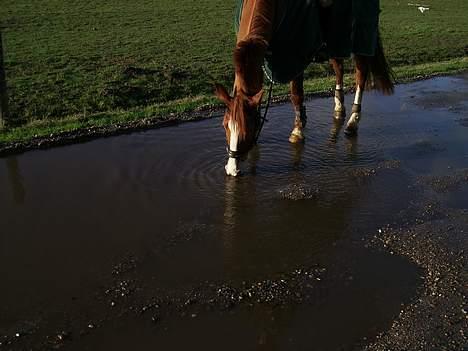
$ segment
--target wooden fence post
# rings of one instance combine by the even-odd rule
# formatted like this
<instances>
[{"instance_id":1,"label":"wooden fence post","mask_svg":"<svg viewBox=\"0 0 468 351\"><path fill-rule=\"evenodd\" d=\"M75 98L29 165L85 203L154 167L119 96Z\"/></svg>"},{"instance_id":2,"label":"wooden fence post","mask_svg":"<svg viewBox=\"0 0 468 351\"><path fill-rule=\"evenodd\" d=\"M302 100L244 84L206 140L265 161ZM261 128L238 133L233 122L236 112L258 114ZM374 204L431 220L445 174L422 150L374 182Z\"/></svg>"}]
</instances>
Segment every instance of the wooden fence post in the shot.
<instances>
[{"instance_id":1,"label":"wooden fence post","mask_svg":"<svg viewBox=\"0 0 468 351\"><path fill-rule=\"evenodd\" d=\"M1 27L0 29L0 130L3 129L8 122L9 115L8 106L8 99L6 81L4 65L3 52L3 45Z\"/></svg>"}]
</instances>

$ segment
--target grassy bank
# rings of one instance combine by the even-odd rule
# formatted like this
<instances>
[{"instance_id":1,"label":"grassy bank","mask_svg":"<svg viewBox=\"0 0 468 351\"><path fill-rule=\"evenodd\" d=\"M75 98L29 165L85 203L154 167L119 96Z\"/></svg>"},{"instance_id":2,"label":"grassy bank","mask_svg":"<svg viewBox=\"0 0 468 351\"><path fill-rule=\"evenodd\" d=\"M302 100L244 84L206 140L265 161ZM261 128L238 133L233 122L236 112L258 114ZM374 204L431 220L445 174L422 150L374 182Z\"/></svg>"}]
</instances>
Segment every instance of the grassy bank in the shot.
<instances>
[{"instance_id":1,"label":"grassy bank","mask_svg":"<svg viewBox=\"0 0 468 351\"><path fill-rule=\"evenodd\" d=\"M107 125L131 123L138 120L146 120L151 124L156 121L165 121L175 118L189 120L191 112L218 104L217 100L210 95L175 100L167 103L156 104L132 109L120 109L104 112L70 115L60 119L46 119L33 121L21 126L10 128L0 133L0 143L5 143L28 140L39 137L86 128L102 127ZM423 77L442 74L451 74L468 70L468 58L460 58L434 63L397 67L395 70L402 83ZM333 86L334 76L305 80L305 89L308 94L321 93ZM276 86L275 95L284 96L289 92L286 86ZM349 85L353 80L352 74L347 74L345 80Z\"/></svg>"},{"instance_id":2,"label":"grassy bank","mask_svg":"<svg viewBox=\"0 0 468 351\"><path fill-rule=\"evenodd\" d=\"M34 136L87 127L126 122L144 118L159 119L171 118L171 114L189 112L201 106L216 102L211 98L213 81L232 85L232 69L231 56L234 40L232 20L235 0L136 0L131 2L119 0L84 1L40 0L33 3L26 0L17 0L2 5L0 24L3 28L6 70L10 97L11 122L8 129L0 133L0 142L29 139ZM406 2L382 0L382 33L387 54L401 81L422 75L454 72L468 69L468 27L466 23L468 4L465 0L428 0L431 9L423 14ZM309 93L327 90L331 85L332 77L327 65L311 65L306 74L307 79L306 88ZM286 94L285 87L279 87L276 93Z\"/></svg>"}]
</instances>

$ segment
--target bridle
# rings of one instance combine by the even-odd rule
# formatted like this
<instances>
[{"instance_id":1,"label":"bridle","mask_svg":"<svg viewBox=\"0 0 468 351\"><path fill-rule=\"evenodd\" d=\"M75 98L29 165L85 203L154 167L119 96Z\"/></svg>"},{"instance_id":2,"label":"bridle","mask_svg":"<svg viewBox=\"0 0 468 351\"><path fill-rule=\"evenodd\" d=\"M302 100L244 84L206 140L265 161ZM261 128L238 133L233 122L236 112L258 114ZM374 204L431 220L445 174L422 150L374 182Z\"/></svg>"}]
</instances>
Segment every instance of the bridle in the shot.
<instances>
[{"instance_id":1,"label":"bridle","mask_svg":"<svg viewBox=\"0 0 468 351\"><path fill-rule=\"evenodd\" d=\"M259 126L256 132L253 145L252 146L257 144L259 138L263 128L265 122L268 122L267 116L271 102L272 98L273 82L270 82L270 84L267 102L265 106L264 112L262 117L262 108L260 103L257 109L255 118ZM246 152L232 151L228 145L227 148L227 153L229 158L240 159L247 153L250 149Z\"/></svg>"}]
</instances>

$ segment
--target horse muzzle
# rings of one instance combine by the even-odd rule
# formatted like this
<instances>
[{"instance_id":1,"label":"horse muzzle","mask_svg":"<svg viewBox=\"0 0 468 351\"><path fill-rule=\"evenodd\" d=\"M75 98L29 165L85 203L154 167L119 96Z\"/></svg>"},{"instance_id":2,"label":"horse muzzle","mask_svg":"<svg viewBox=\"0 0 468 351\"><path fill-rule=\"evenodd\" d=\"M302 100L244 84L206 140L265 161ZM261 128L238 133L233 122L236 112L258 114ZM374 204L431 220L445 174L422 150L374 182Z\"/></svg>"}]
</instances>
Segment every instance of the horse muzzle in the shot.
<instances>
[{"instance_id":1,"label":"horse muzzle","mask_svg":"<svg viewBox=\"0 0 468 351\"><path fill-rule=\"evenodd\" d=\"M227 163L225 167L226 175L235 177L239 175L240 174L240 170L238 167L238 163L239 163L237 159L229 158Z\"/></svg>"},{"instance_id":2,"label":"horse muzzle","mask_svg":"<svg viewBox=\"0 0 468 351\"><path fill-rule=\"evenodd\" d=\"M228 157L228 161L225 167L225 170L227 175L236 177L240 174L239 165L240 161L246 160L248 152L231 151L229 147L226 148L226 149Z\"/></svg>"}]
</instances>

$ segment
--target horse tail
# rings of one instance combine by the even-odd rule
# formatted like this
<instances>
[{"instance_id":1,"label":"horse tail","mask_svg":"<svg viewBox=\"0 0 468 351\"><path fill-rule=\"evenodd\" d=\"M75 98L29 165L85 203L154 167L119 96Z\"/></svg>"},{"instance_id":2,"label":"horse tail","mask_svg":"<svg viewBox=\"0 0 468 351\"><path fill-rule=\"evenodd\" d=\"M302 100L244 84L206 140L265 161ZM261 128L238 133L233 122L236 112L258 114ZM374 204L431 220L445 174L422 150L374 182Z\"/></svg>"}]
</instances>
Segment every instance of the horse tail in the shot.
<instances>
[{"instance_id":1,"label":"horse tail","mask_svg":"<svg viewBox=\"0 0 468 351\"><path fill-rule=\"evenodd\" d=\"M394 93L395 75L388 62L385 56L380 33L379 31L375 55L370 59L369 68L370 77L369 83L373 84L373 88L381 92L386 95L390 95Z\"/></svg>"}]
</instances>

